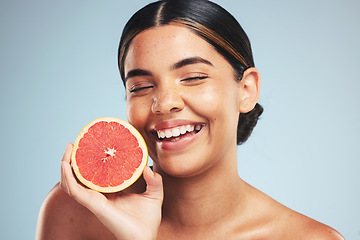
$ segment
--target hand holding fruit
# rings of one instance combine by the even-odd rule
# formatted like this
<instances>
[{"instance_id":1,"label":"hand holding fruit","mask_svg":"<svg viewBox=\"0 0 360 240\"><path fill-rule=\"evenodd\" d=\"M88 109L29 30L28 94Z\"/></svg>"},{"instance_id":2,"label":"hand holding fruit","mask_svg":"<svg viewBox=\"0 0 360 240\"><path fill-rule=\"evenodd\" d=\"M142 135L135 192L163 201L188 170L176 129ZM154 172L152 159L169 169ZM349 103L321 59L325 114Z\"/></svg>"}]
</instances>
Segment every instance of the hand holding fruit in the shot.
<instances>
[{"instance_id":1,"label":"hand holding fruit","mask_svg":"<svg viewBox=\"0 0 360 240\"><path fill-rule=\"evenodd\" d=\"M84 187L77 182L71 170L70 159L72 144L68 144L62 160L61 169L61 188L77 201L94 213L101 222L119 239L155 239L161 219L161 209L163 198L163 193L162 180L160 175L154 172L148 167L145 168L143 175L148 187L145 192L141 194L133 194L121 192L108 194L106 195Z\"/></svg>"}]
</instances>

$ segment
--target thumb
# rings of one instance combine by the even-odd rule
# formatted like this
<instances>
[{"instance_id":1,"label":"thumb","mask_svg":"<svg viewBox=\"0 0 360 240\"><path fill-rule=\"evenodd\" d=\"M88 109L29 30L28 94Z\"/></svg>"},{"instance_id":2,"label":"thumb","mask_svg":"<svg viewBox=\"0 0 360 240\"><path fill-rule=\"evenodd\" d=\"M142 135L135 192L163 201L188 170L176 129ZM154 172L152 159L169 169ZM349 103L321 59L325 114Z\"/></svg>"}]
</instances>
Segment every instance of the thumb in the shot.
<instances>
[{"instance_id":1,"label":"thumb","mask_svg":"<svg viewBox=\"0 0 360 240\"><path fill-rule=\"evenodd\" d=\"M162 203L163 199L163 189L162 176L157 173L151 170L149 166L146 166L143 173L143 176L147 185L146 192L145 190L144 195L150 198L158 200Z\"/></svg>"}]
</instances>

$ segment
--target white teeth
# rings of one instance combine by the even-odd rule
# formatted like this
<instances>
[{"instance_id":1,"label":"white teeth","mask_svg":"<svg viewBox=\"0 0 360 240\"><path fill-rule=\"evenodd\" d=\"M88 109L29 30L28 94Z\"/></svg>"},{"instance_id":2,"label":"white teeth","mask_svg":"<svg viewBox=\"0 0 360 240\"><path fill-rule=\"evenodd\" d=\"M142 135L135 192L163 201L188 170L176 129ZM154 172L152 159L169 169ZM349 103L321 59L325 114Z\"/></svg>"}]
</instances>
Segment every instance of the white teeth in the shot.
<instances>
[{"instance_id":1,"label":"white teeth","mask_svg":"<svg viewBox=\"0 0 360 240\"><path fill-rule=\"evenodd\" d=\"M171 138L172 137L172 133L171 130L166 130L165 133L166 138Z\"/></svg>"},{"instance_id":2,"label":"white teeth","mask_svg":"<svg viewBox=\"0 0 360 240\"><path fill-rule=\"evenodd\" d=\"M189 125L178 127L170 129L162 130L157 131L158 137L159 138L161 139L166 138L177 137L187 132L191 132L195 130L198 131L201 129L201 125L200 124L195 126L189 124Z\"/></svg>"},{"instance_id":3,"label":"white teeth","mask_svg":"<svg viewBox=\"0 0 360 240\"><path fill-rule=\"evenodd\" d=\"M176 128L172 130L172 136L175 137L179 136L180 134L180 130L177 128Z\"/></svg>"},{"instance_id":4,"label":"white teeth","mask_svg":"<svg viewBox=\"0 0 360 240\"><path fill-rule=\"evenodd\" d=\"M166 134L165 136L165 132L161 132L163 131L159 132L161 131L158 132L158 137L161 138L165 138Z\"/></svg>"},{"instance_id":5,"label":"white teeth","mask_svg":"<svg viewBox=\"0 0 360 240\"><path fill-rule=\"evenodd\" d=\"M186 132L186 127L185 126L181 126L180 129L180 134L185 134Z\"/></svg>"}]
</instances>

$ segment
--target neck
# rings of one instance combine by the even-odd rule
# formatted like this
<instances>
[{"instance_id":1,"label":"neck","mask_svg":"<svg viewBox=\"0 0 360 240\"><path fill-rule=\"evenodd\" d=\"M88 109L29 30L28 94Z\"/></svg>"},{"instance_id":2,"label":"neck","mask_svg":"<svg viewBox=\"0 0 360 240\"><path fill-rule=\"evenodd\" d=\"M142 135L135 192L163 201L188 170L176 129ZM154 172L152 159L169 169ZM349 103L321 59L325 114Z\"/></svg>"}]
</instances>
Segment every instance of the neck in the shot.
<instances>
[{"instance_id":1,"label":"neck","mask_svg":"<svg viewBox=\"0 0 360 240\"><path fill-rule=\"evenodd\" d=\"M236 209L242 209L245 204L245 194L246 184L240 179L237 170L236 152L231 159L227 159L218 164L195 176L184 178L179 178L167 175L166 173L159 171L163 177L164 187L163 218L163 223L178 230L199 231L203 229L205 232L210 226L218 226L226 220L232 219L231 216L239 213Z\"/></svg>"}]
</instances>

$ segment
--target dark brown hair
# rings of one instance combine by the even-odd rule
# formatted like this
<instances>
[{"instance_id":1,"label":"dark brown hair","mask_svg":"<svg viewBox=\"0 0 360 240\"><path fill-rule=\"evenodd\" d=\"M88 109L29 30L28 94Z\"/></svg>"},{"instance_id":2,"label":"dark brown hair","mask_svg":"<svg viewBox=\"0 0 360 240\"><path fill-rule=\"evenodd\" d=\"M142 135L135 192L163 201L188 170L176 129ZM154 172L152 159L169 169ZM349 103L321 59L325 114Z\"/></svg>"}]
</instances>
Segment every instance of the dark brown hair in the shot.
<instances>
[{"instance_id":1,"label":"dark brown hair","mask_svg":"<svg viewBox=\"0 0 360 240\"><path fill-rule=\"evenodd\" d=\"M250 42L244 30L233 16L220 6L210 1L204 0L164 0L151 3L138 11L132 16L125 26L121 38L118 51L118 57L120 74L124 82L124 63L129 46L132 40L136 35L145 30L154 27L170 24L174 24L184 26L190 29L196 34L201 37L214 47L232 66L235 72L235 80L241 81L244 71L248 68L255 67ZM247 140L256 124L259 117L263 111L262 106L257 103L253 110L247 113L240 113L238 122L237 137L237 144L242 144Z\"/></svg>"}]
</instances>

